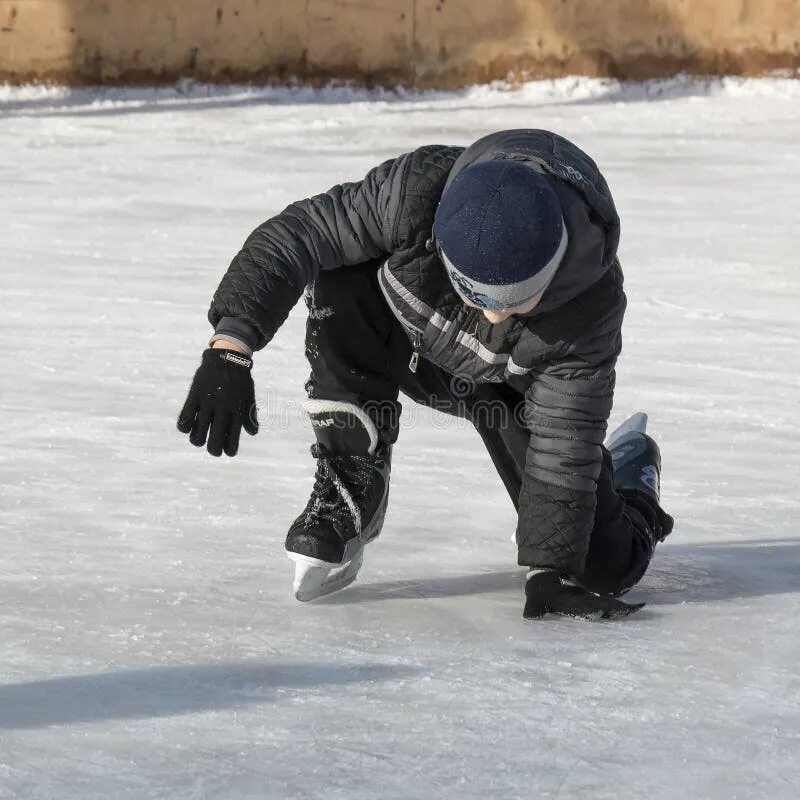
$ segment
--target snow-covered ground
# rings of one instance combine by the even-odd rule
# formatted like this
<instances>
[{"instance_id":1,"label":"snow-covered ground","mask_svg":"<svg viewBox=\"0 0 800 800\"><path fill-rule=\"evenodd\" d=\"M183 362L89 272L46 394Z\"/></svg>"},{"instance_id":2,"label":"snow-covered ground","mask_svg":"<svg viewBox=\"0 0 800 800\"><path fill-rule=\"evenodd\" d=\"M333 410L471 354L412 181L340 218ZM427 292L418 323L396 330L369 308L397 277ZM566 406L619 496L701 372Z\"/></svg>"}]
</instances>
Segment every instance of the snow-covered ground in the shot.
<instances>
[{"instance_id":1,"label":"snow-covered ground","mask_svg":"<svg viewBox=\"0 0 800 800\"><path fill-rule=\"evenodd\" d=\"M0 364L0 799L127 798L402 800L497 798L797 798L800 784L800 326L800 82L786 81L675 82L623 88L609 82L566 80L506 91L496 88L423 96L312 91L175 89L69 93L63 90L0 89L0 292L4 336ZM360 583L313 606L294 602L282 536L311 489L310 432L297 413L305 375L301 306L255 365L263 429L233 460L215 460L177 434L173 423L210 330L204 316L218 279L250 229L291 201L360 176L379 161L427 142L467 143L496 128L547 127L573 138L597 159L609 179L623 218L622 256L630 301L613 423L641 407L662 444L664 504L678 522L632 599L648 601L646 610L623 623L522 622L523 576L509 540L515 515L474 433L456 422L410 406L396 455L393 500L382 539L370 547Z\"/></svg>"}]
</instances>

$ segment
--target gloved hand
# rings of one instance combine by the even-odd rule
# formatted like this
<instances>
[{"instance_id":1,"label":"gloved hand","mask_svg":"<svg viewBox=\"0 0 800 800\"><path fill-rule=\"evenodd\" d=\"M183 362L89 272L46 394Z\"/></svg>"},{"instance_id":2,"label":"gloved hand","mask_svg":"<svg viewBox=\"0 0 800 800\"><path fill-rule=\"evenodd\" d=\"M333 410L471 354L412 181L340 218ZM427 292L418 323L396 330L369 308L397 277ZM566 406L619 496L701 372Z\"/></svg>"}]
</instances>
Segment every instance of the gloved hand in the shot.
<instances>
[{"instance_id":1,"label":"gloved hand","mask_svg":"<svg viewBox=\"0 0 800 800\"><path fill-rule=\"evenodd\" d=\"M178 417L177 426L179 431L190 434L190 442L199 448L204 445L208 436L207 452L219 457L223 452L232 457L237 453L241 427L253 436L259 431L256 413L254 385L251 375L252 360L246 356L233 350L208 348L203 352L201 365L196 372L186 401Z\"/></svg>"},{"instance_id":2,"label":"gloved hand","mask_svg":"<svg viewBox=\"0 0 800 800\"><path fill-rule=\"evenodd\" d=\"M533 571L528 580L526 586L526 602L523 615L526 620L540 618L549 613L588 619L611 619L629 615L644 607L645 603L629 604L614 598L595 595L579 587L564 583L558 571Z\"/></svg>"}]
</instances>

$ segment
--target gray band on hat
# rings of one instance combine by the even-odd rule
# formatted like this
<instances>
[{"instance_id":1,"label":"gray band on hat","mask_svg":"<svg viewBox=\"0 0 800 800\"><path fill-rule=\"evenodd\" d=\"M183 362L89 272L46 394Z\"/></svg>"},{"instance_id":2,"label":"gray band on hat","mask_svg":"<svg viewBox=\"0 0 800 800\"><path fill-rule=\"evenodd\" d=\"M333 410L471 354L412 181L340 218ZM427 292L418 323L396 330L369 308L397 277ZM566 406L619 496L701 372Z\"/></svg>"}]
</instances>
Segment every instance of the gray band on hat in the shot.
<instances>
[{"instance_id":1,"label":"gray band on hat","mask_svg":"<svg viewBox=\"0 0 800 800\"><path fill-rule=\"evenodd\" d=\"M541 296L553 278L562 261L568 245L567 229L562 217L562 233L558 247L549 262L534 275L527 279L513 284L488 284L480 282L465 275L452 263L440 247L439 252L456 291L471 304L489 310L500 311L525 305Z\"/></svg>"}]
</instances>

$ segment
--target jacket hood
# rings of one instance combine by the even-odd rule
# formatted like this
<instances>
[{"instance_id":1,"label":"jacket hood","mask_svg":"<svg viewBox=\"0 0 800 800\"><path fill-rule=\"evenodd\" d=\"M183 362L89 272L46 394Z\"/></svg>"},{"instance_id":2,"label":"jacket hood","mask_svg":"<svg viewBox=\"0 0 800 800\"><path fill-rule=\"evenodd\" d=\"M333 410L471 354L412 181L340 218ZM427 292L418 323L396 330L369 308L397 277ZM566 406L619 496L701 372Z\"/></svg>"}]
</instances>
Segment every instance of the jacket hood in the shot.
<instances>
[{"instance_id":1,"label":"jacket hood","mask_svg":"<svg viewBox=\"0 0 800 800\"><path fill-rule=\"evenodd\" d=\"M541 313L564 304L600 279L616 260L620 233L620 221L608 186L594 161L577 146L560 136L549 131L534 129L521 129L496 132L480 139L464 150L454 163L445 185L444 193L459 173L471 165L494 159L509 159L525 163L529 167L549 177L560 202L569 238L569 245L558 271L534 313Z\"/></svg>"}]
</instances>

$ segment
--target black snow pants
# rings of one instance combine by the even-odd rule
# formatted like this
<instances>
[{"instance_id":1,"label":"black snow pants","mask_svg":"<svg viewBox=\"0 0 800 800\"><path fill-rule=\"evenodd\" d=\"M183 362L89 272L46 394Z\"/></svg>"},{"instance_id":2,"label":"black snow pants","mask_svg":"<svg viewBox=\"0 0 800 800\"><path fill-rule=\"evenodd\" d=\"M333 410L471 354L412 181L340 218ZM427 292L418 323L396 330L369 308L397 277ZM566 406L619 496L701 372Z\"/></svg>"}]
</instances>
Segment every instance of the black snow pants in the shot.
<instances>
[{"instance_id":1,"label":"black snow pants","mask_svg":"<svg viewBox=\"0 0 800 800\"><path fill-rule=\"evenodd\" d=\"M410 368L412 349L408 336L387 305L377 283L377 265L373 263L320 273L305 296L309 310L305 352L312 368L306 389L310 398L349 402L367 410L375 421L384 440L392 444L398 436L399 391L420 404L469 420L476 428L516 509L522 484L529 434L513 411L523 400L523 395L505 384L491 383L465 387L457 378L421 357L414 372ZM646 524L643 514L628 507L625 499L614 489L611 457L604 447L602 468L598 481L595 520L583 575L571 576L590 589L609 595L623 592L642 577L653 553L652 537L642 531ZM508 409L508 414L483 413L500 406Z\"/></svg>"}]
</instances>

